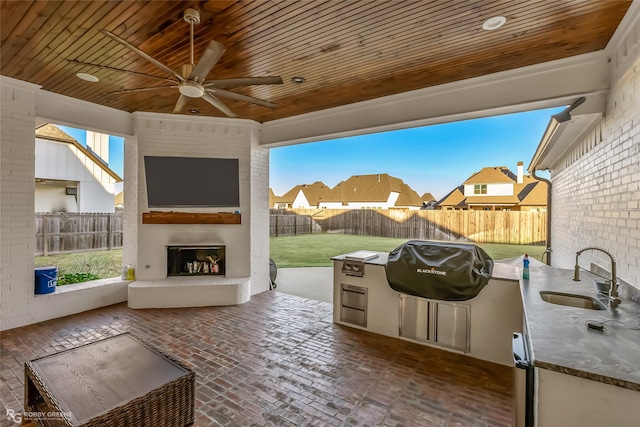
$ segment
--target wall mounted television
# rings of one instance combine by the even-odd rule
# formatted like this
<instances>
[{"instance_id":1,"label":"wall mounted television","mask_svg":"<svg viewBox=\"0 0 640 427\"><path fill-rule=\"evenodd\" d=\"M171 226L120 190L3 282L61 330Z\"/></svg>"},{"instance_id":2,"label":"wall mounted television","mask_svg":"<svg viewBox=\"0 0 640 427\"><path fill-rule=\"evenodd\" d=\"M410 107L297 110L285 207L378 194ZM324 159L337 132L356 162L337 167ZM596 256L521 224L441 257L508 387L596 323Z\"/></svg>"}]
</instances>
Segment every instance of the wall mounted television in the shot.
<instances>
[{"instance_id":1,"label":"wall mounted television","mask_svg":"<svg viewBox=\"0 0 640 427\"><path fill-rule=\"evenodd\" d=\"M144 162L148 202L149 208L184 207L239 207L239 159L214 158L144 156Z\"/></svg>"}]
</instances>

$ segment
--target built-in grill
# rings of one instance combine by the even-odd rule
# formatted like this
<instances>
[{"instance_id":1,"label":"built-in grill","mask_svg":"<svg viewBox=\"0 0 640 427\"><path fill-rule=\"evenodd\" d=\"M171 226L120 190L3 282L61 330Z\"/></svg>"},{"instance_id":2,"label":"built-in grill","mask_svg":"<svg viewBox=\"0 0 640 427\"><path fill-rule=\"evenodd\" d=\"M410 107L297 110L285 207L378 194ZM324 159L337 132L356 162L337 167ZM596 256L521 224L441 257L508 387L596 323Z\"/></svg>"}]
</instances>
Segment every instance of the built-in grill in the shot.
<instances>
[{"instance_id":1,"label":"built-in grill","mask_svg":"<svg viewBox=\"0 0 640 427\"><path fill-rule=\"evenodd\" d=\"M345 255L341 272L350 276L360 277L364 277L365 266L365 262L369 260L374 259L378 257L378 253L369 251L359 251L351 253Z\"/></svg>"},{"instance_id":2,"label":"built-in grill","mask_svg":"<svg viewBox=\"0 0 640 427\"><path fill-rule=\"evenodd\" d=\"M407 242L390 252L386 266L386 273L388 282L391 288L401 293L429 299L451 301L463 301L475 297L488 282L491 276L493 267L493 259L481 248L471 243L412 240Z\"/></svg>"}]
</instances>

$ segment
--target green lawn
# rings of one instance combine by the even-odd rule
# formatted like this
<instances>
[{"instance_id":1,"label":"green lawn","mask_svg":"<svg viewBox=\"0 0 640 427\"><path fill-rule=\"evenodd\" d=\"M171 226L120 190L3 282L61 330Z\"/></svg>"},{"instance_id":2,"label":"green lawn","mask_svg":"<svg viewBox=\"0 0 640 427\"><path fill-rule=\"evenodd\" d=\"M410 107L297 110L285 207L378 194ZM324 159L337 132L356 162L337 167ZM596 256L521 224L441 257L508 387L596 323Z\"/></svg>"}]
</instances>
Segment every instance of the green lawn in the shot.
<instances>
[{"instance_id":1,"label":"green lawn","mask_svg":"<svg viewBox=\"0 0 640 427\"><path fill-rule=\"evenodd\" d=\"M45 266L57 266L59 276L64 274L83 273L90 273L102 278L116 277L121 275L122 263L122 249L118 250L87 252L53 255L45 257L41 256L35 257L34 263L36 267Z\"/></svg>"},{"instance_id":2,"label":"green lawn","mask_svg":"<svg viewBox=\"0 0 640 427\"><path fill-rule=\"evenodd\" d=\"M330 257L358 250L367 250L388 252L408 240L403 239L337 234L328 234L320 233L303 235L276 237L270 238L270 256L279 268L294 267L303 267L332 266ZM545 249L543 246L496 244L478 244L495 260L517 257L526 253L539 260Z\"/></svg>"},{"instance_id":3,"label":"green lawn","mask_svg":"<svg viewBox=\"0 0 640 427\"><path fill-rule=\"evenodd\" d=\"M351 235L318 233L314 234L292 236L276 237L270 239L270 256L279 268L294 267L307 267L328 266L332 265L330 257L358 250L367 250L388 252L408 240L400 239ZM103 251L65 254L35 258L35 266L57 266L59 270L59 275L78 273L90 273L102 278L115 277L121 275L122 257L122 250ZM530 257L540 259L545 247L541 246L497 244L478 244L495 260L515 257L528 253Z\"/></svg>"}]
</instances>

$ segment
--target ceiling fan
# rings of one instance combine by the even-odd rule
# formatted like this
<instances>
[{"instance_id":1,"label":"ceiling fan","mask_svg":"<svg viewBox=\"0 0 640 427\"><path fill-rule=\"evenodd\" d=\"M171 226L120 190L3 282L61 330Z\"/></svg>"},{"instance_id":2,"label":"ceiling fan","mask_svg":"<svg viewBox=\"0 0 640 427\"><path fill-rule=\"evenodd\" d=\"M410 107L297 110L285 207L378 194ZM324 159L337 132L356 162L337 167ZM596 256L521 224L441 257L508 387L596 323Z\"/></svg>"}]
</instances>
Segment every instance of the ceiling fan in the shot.
<instances>
[{"instance_id":1,"label":"ceiling fan","mask_svg":"<svg viewBox=\"0 0 640 427\"><path fill-rule=\"evenodd\" d=\"M190 24L190 64L181 65L180 73L175 71L126 41L105 29L99 31L137 54L177 79L163 79L171 81L173 85L158 86L109 92L109 94L138 92L170 88L177 88L180 94L172 113L180 113L191 98L201 98L215 107L229 117L236 117L238 116L213 94L270 108L275 108L276 104L268 101L229 91L224 88L229 88L254 85L261 85L282 84L284 80L279 76L251 77L211 80L206 80L208 74L222 56L226 49L223 45L214 40L209 43L198 63L194 65L194 25L200 23L200 15L197 10L189 8L185 10L183 19ZM108 67L101 67L135 74L149 76L145 74ZM88 64L77 61L70 61L77 63L95 66L95 64Z\"/></svg>"}]
</instances>

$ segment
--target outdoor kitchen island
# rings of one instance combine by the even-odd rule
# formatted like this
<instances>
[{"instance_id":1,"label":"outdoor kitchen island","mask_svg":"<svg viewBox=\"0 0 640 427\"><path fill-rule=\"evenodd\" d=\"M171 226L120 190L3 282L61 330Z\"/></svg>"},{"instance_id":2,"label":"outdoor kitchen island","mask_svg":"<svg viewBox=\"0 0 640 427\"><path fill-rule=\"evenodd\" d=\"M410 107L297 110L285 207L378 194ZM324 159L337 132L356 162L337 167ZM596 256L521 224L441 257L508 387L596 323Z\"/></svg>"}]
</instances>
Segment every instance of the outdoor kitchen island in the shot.
<instances>
[{"instance_id":1,"label":"outdoor kitchen island","mask_svg":"<svg viewBox=\"0 0 640 427\"><path fill-rule=\"evenodd\" d=\"M409 338L401 335L401 294L389 287L385 269L388 253L374 252L375 256L359 251L364 258L361 278L343 273L344 262L350 263L350 253L333 257L334 273L334 323L456 352L513 367L511 340L514 332L525 332L531 352L531 366L535 373L533 409L536 427L594 427L598 426L635 427L640 416L640 339L640 321L640 306L628 297L635 290L621 287L620 298L623 302L615 309L591 310L548 303L542 300L540 291L559 292L595 296L593 281L597 276L584 272L579 283L573 281L573 270L552 268L531 259L530 280L521 280L521 259L495 263L491 279L475 298L454 303L469 308L468 334L469 346L464 350L456 350L447 345L439 345L437 333L435 341ZM603 332L590 329L585 325L588 320L616 320L630 326L610 321ZM348 311L364 307L365 317L355 317L361 324L354 323ZM434 319L424 312L420 321L428 323ZM424 337L411 328L409 334ZM518 383L514 394L521 394Z\"/></svg>"},{"instance_id":2,"label":"outdoor kitchen island","mask_svg":"<svg viewBox=\"0 0 640 427\"><path fill-rule=\"evenodd\" d=\"M492 276L488 283L476 297L463 301L437 301L405 295L393 290L388 283L385 268L389 254L385 252L359 251L332 257L334 268L333 314L335 323L409 341L441 348L509 366L513 366L511 343L509 338L514 331L521 331L523 315L517 272L509 265L495 264ZM361 269L362 276L355 275L349 270L351 264ZM362 266L358 261L357 257L363 258Z\"/></svg>"}]
</instances>

